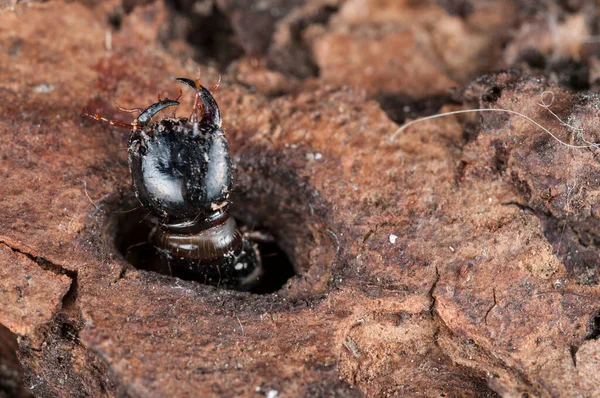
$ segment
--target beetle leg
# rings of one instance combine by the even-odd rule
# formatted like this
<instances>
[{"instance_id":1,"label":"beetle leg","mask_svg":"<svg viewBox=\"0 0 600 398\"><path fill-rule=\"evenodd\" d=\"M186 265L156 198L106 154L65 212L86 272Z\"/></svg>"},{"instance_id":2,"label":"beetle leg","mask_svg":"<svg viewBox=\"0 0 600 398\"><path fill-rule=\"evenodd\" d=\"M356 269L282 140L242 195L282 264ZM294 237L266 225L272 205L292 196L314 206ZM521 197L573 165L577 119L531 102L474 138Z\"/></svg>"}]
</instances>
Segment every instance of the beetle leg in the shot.
<instances>
[{"instance_id":1,"label":"beetle leg","mask_svg":"<svg viewBox=\"0 0 600 398\"><path fill-rule=\"evenodd\" d=\"M256 243L267 243L271 244L276 242L276 240L274 236L273 235L266 232L260 231L244 231L243 236L250 241Z\"/></svg>"}]
</instances>

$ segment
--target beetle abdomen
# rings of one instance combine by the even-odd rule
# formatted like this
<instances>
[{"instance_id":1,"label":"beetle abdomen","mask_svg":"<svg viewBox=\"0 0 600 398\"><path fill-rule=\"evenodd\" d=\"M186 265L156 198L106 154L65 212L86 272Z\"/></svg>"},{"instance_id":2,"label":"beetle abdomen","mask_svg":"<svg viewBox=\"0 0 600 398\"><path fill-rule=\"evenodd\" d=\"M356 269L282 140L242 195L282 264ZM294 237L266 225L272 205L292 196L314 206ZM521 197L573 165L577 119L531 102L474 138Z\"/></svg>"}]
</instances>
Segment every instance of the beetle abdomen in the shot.
<instances>
[{"instance_id":1,"label":"beetle abdomen","mask_svg":"<svg viewBox=\"0 0 600 398\"><path fill-rule=\"evenodd\" d=\"M174 229L164 225L158 226L152 234L151 239L161 254L161 260L172 275L187 278L191 277L209 284L235 287L242 289L249 288L259 279L261 271L260 259L251 243L238 230L234 219L227 215L225 220L208 228L192 233L186 233L180 225Z\"/></svg>"}]
</instances>

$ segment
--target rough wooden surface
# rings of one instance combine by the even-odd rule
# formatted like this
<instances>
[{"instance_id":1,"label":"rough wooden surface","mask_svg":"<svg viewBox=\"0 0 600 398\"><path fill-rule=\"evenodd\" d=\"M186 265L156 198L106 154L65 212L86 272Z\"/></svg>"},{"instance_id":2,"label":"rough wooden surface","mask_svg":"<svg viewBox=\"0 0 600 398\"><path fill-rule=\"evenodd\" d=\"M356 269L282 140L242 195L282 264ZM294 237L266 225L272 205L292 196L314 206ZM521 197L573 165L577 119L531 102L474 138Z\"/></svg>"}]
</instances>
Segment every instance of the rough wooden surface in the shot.
<instances>
[{"instance_id":1,"label":"rough wooden surface","mask_svg":"<svg viewBox=\"0 0 600 398\"><path fill-rule=\"evenodd\" d=\"M596 396L599 387L600 329L598 274L600 225L598 148L568 148L519 115L493 112L448 117L415 124L390 140L397 126L392 120L471 107L511 109L527 115L553 131L565 143L584 146L599 140L596 129L600 97L594 93L596 54L580 34L580 45L554 47L545 40L527 42L525 32L535 26L538 37L574 31L593 34L594 24L580 15L594 16L594 4L529 6L517 1L429 2L361 1L267 2L277 13L241 6L236 1L160 3L160 1L24 3L0 12L0 176L0 333L6 343L0 344L0 395L58 396L343 396ZM239 221L267 226L298 272L277 292L263 295L225 290L132 268L114 242L135 206L127 168L127 132L99 125L80 117L84 110L126 120L130 116L117 111L113 101L125 107L146 106L160 93L175 96L178 89L174 76L194 76L201 63L204 82L215 82L219 68L226 68L217 96L237 170L234 212ZM217 38L208 44L192 22L217 17ZM539 23L538 17L555 17L560 30ZM510 65L520 69L477 76ZM185 100L178 113L189 113L190 103ZM213 47L234 40L238 47Z\"/></svg>"},{"instance_id":2,"label":"rough wooden surface","mask_svg":"<svg viewBox=\"0 0 600 398\"><path fill-rule=\"evenodd\" d=\"M3 289L0 298L0 304L4 310L0 315L0 323L19 335L28 335L33 333L35 329L49 322L60 307L64 296L67 292L71 283L70 277L63 275L56 275L51 271L43 270L43 264L34 262L21 253L15 253L3 244L0 248L0 260L3 266L0 272L0 277L3 281L3 285L13 289Z\"/></svg>"}]
</instances>

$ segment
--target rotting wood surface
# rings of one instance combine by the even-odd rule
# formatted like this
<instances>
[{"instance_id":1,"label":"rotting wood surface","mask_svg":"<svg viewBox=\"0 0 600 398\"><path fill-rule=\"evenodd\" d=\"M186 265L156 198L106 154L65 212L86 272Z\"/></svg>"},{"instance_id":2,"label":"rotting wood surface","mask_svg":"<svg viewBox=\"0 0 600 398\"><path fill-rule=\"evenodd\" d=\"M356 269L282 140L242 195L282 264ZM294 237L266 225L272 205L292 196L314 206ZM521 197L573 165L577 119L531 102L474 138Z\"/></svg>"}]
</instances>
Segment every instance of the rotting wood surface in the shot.
<instances>
[{"instance_id":1,"label":"rotting wood surface","mask_svg":"<svg viewBox=\"0 0 600 398\"><path fill-rule=\"evenodd\" d=\"M578 18L591 8L552 4L541 10L514 2L441 2L416 6L410 2L272 1L282 11L269 17L230 1L216 1L214 8L195 6L197 22L212 17L232 24L216 31L222 46L235 39L238 47L213 47L182 39L186 18L160 2L114 2L25 3L0 12L0 176L0 337L0 396L377 396L423 395L428 396L596 396L599 387L600 333L598 274L600 224L598 148L568 149L521 117L499 113L443 118L416 124L390 142L398 119L437 112L421 104L448 104L442 110L493 107L520 111L547 127L571 145L597 141L599 98L595 91L593 51L569 36L557 48L548 43L549 30L534 17L544 12L557 14L558 32L592 35L590 25ZM209 48L215 54L200 65L229 66L216 96L237 167L235 213L240 220L267 225L298 271L277 293L262 295L224 290L132 268L114 246L118 230L136 205L129 182L125 133L81 118L84 110L127 120L114 106L143 107L161 93L177 94L176 76L193 76ZM534 62L519 64L530 45L526 31L536 35L541 59L587 59L589 77L585 94L566 90L577 88L573 64L548 61L546 77L531 77ZM252 12L273 26L254 32ZM216 82L217 69L203 66L203 81ZM473 77L506 66L521 66L520 70ZM555 94L550 108L540 107L545 90ZM517 33L504 49L508 25ZM187 114L191 104L185 103L177 112Z\"/></svg>"}]
</instances>

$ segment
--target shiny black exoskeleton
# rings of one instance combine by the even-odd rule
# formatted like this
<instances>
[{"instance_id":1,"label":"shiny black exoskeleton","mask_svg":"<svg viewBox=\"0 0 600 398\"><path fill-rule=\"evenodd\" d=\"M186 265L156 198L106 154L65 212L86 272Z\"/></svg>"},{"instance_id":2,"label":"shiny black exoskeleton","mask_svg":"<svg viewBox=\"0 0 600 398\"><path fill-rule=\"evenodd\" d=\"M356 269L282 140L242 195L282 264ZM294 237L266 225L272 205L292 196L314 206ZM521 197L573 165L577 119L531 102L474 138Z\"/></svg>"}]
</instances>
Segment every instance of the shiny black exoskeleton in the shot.
<instances>
[{"instance_id":1,"label":"shiny black exoskeleton","mask_svg":"<svg viewBox=\"0 0 600 398\"><path fill-rule=\"evenodd\" d=\"M233 187L233 167L226 139L222 129L219 109L210 91L192 80L181 78L176 80L196 90L194 109L190 118L165 118L159 121L151 120L160 111L179 104L176 100L160 100L143 110L132 124L107 120L98 115L88 115L95 119L109 122L110 124L131 129L128 148L130 170L136 195L145 209L153 215L153 228L150 239L160 254L160 262L172 275L199 280L209 284L248 289L258 280L262 271L258 250L239 230L234 219L229 216L229 195Z\"/></svg>"}]
</instances>

